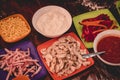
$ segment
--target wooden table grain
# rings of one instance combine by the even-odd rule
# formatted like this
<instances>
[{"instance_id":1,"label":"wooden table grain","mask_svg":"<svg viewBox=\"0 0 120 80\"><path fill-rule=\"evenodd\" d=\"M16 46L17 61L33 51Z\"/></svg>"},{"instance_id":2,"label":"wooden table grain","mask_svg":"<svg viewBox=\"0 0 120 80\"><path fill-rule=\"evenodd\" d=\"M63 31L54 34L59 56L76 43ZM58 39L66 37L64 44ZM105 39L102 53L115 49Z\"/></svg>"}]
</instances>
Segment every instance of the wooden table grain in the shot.
<instances>
[{"instance_id":1,"label":"wooden table grain","mask_svg":"<svg viewBox=\"0 0 120 80\"><path fill-rule=\"evenodd\" d=\"M110 9L110 10L118 21L120 25L120 16L117 11L115 6L115 2L118 0L0 0L0 19L4 18L10 15L18 13L22 14L26 19L30 25L32 30L31 32L26 38L22 39L23 41L27 39L31 40L36 47L40 44L46 41L50 40L50 38L45 37L37 32L33 27L32 22L32 17L35 12L42 7L49 5L55 5L63 7L69 11L72 16L73 17L80 14L91 11L96 10L100 10L98 9L105 8ZM71 77L66 79L67 80L120 80L120 67L111 66L107 65L102 62L96 57L94 57L95 64L91 67ZM7 47L13 44L15 43L7 43L3 41L1 37L0 38L0 49L3 48ZM77 33L74 27L74 24L72 24L71 28L65 33L71 32L75 32L77 35ZM40 80L52 80L51 76L48 74L42 79L37 79ZM89 52L93 52L93 50L92 48L87 50L89 50ZM93 7L96 5L97 5L97 7ZM90 3L91 5L87 4Z\"/></svg>"}]
</instances>

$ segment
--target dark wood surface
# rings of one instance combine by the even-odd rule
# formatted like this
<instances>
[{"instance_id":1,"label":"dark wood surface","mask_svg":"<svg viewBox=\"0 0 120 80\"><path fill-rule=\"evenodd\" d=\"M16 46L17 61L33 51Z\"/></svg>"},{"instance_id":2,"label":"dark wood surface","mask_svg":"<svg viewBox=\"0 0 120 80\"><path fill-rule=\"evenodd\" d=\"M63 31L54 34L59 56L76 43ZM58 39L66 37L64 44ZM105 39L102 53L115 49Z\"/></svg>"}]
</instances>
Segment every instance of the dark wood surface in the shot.
<instances>
[{"instance_id":1,"label":"dark wood surface","mask_svg":"<svg viewBox=\"0 0 120 80\"><path fill-rule=\"evenodd\" d=\"M83 5L83 1L85 0L0 0L0 19L1 19L13 14L18 13L22 14L26 19L30 25L32 30L30 34L25 38L20 41L23 41L27 39L30 39L36 47L40 44L48 40L50 40L50 38L47 38L38 33L33 27L32 22L32 17L36 10L37 10L42 7L49 5L57 5L63 7L69 11L72 16L73 17L80 14L91 11L96 10L97 10L97 8L95 9L91 6L95 6L94 5L90 6L86 6L85 3ZM91 67L86 70L71 77L65 80L120 80L120 67L115 67L107 65L102 62L96 57L94 57L95 64ZM102 6L102 8L108 8L113 14L120 24L120 16L117 11L114 4L116 0L86 0L84 1L89 1L94 4L97 4L98 6ZM0 39L0 48L4 48L9 46L13 44L15 43L9 43L9 44L3 41L1 37ZM65 33L71 32L75 32L77 35L77 33L74 27L74 24L72 24L71 28ZM37 79L40 80L52 80L51 76L48 74L45 78L41 79ZM89 49L88 48L89 52L93 52L93 49Z\"/></svg>"}]
</instances>

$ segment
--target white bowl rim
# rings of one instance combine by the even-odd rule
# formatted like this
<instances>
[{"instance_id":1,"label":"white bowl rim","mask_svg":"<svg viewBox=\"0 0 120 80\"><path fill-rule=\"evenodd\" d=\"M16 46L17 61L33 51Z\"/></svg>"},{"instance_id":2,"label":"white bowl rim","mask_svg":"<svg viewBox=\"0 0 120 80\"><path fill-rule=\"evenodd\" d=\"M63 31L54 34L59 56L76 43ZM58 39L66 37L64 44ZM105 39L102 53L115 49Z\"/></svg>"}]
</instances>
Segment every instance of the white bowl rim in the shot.
<instances>
[{"instance_id":1,"label":"white bowl rim","mask_svg":"<svg viewBox=\"0 0 120 80\"><path fill-rule=\"evenodd\" d=\"M104 37L111 36L109 35L114 36L120 37L120 30L106 30L102 32L97 35L94 40L93 45L94 52L97 52L97 45L100 40ZM105 60L98 55L96 56L103 62L109 65L114 66L120 66L120 63L112 63Z\"/></svg>"},{"instance_id":2,"label":"white bowl rim","mask_svg":"<svg viewBox=\"0 0 120 80\"><path fill-rule=\"evenodd\" d=\"M38 32L44 36L47 37L52 38L61 36L63 34L69 30L72 24L72 17L70 13L64 8L60 6L54 5L49 5L45 6L39 9L33 14L32 21L33 26L37 32ZM38 18L37 17L42 14L43 14L48 10L46 9L50 9L51 8L58 8L58 12L60 8L61 9L64 10L65 15L66 14L68 15L66 15L69 20L68 26L64 31L59 34L54 35L56 34L51 35L47 34L46 34L38 30L39 29L35 26L37 25L35 24Z\"/></svg>"}]
</instances>

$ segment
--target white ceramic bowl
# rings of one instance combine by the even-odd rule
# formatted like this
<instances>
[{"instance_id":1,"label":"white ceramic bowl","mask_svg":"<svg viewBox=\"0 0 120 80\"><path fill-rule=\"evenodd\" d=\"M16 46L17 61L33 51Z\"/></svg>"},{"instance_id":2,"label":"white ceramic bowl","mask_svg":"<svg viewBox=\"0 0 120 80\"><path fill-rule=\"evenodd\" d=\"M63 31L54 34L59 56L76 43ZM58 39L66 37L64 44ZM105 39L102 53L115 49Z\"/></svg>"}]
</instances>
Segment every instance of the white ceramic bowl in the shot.
<instances>
[{"instance_id":1,"label":"white ceramic bowl","mask_svg":"<svg viewBox=\"0 0 120 80\"><path fill-rule=\"evenodd\" d=\"M42 8L41 8L34 13L36 14L34 14L32 19L32 23L35 29L41 34L47 37L52 38L60 36L63 34L67 31L68 31L71 26L72 22L72 18L69 12L65 9L61 7L57 6L50 5L52 6L46 6Z\"/></svg>"},{"instance_id":2,"label":"white ceramic bowl","mask_svg":"<svg viewBox=\"0 0 120 80\"><path fill-rule=\"evenodd\" d=\"M105 31L104 31L98 34L94 40L93 45L94 52L98 52L97 49L98 42L102 39L109 36L113 36L120 37L120 31L118 30L107 30ZM120 63L113 63L109 62L104 59L99 55L97 57L103 62L106 64L114 66L120 66ZM107 45L107 44L106 43L106 45Z\"/></svg>"}]
</instances>

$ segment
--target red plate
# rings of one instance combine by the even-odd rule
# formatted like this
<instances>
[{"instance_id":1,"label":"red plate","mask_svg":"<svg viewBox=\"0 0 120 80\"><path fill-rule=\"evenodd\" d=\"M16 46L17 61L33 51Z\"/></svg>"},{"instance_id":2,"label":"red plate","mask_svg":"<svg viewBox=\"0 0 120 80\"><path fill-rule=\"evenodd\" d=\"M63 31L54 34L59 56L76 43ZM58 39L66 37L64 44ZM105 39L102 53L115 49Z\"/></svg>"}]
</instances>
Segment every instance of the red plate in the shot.
<instances>
[{"instance_id":1,"label":"red plate","mask_svg":"<svg viewBox=\"0 0 120 80\"><path fill-rule=\"evenodd\" d=\"M46 60L42 57L42 53L40 51L42 50L40 49L47 48L53 44L53 43L59 39L60 38L55 38L53 39L52 39L40 45L38 45L37 49L40 57L42 60L46 68L54 80L61 80L67 78L76 74L88 68L94 64L94 62L92 58L90 58L86 61L90 61L90 65L86 66L82 66L78 69L76 70L72 73L66 76L59 76L55 73L52 73L50 70L50 69L46 63L45 64ZM68 36L68 35L72 37L76 40L80 42L81 46L80 48L82 49L86 49L87 51L87 53L89 53L87 49L85 47L81 40L79 39L75 33L71 32L71 33L66 34L61 37L67 36Z\"/></svg>"}]
</instances>

